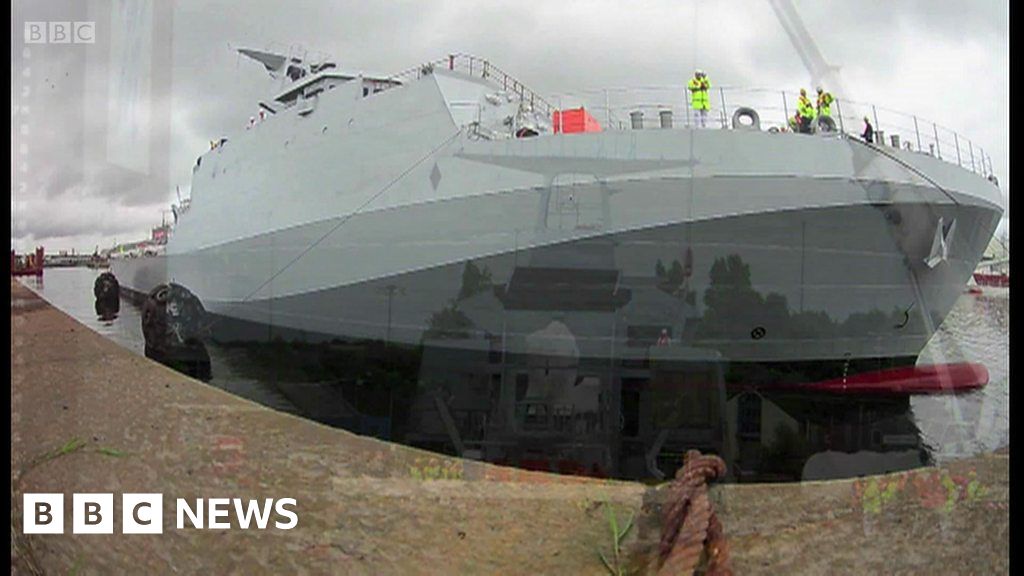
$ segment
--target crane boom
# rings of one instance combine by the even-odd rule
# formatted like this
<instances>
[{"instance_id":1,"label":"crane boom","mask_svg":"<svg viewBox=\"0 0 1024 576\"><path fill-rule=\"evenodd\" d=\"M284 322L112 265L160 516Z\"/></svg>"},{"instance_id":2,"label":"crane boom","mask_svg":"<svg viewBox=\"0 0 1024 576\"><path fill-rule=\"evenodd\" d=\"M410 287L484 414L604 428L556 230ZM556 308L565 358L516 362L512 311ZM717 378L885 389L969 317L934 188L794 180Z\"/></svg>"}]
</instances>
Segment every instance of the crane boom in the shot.
<instances>
[{"instance_id":1,"label":"crane boom","mask_svg":"<svg viewBox=\"0 0 1024 576\"><path fill-rule=\"evenodd\" d=\"M843 99L847 95L841 80L838 67L828 64L811 36L793 5L791 0L768 0L768 1L811 77L812 85L823 84L836 98Z\"/></svg>"}]
</instances>

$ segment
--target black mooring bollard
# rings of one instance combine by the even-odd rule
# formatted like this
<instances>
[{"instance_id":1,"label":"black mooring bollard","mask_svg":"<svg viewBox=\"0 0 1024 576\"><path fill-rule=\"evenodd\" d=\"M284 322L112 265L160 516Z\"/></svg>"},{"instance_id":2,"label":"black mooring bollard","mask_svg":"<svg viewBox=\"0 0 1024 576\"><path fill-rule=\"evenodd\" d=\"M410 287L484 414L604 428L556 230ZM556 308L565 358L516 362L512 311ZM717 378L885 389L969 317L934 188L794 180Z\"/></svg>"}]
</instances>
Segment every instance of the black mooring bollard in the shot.
<instances>
[{"instance_id":1,"label":"black mooring bollard","mask_svg":"<svg viewBox=\"0 0 1024 576\"><path fill-rule=\"evenodd\" d=\"M94 285L95 307L96 313L100 320L105 321L109 321L116 318L120 310L120 289L119 284L116 278L110 271L100 274L96 279Z\"/></svg>"}]
</instances>

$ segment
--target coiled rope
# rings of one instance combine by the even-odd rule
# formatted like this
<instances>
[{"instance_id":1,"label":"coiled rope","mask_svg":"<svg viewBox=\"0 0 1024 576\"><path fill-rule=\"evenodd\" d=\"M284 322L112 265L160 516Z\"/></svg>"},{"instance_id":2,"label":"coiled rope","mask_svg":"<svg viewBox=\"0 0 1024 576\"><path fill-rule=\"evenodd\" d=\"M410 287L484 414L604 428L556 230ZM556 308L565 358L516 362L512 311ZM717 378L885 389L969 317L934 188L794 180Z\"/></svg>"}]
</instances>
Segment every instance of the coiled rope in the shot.
<instances>
[{"instance_id":1,"label":"coiled rope","mask_svg":"<svg viewBox=\"0 0 1024 576\"><path fill-rule=\"evenodd\" d=\"M685 463L667 489L670 506L667 512L660 542L657 575L694 574L703 558L704 564L701 574L723 576L732 574L728 545L723 528L710 503L707 486L710 481L725 475L727 469L724 461L716 455L702 455L696 450L689 450L685 457Z\"/></svg>"}]
</instances>

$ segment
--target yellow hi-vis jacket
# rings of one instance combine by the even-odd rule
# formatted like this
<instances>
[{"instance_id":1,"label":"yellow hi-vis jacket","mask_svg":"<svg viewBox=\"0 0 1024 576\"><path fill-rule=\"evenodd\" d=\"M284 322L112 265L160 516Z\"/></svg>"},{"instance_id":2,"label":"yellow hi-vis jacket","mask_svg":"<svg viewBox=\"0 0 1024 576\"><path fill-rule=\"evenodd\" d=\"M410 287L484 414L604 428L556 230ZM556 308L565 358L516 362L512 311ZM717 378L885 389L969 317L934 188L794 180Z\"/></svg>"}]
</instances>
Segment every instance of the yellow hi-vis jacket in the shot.
<instances>
[{"instance_id":1,"label":"yellow hi-vis jacket","mask_svg":"<svg viewBox=\"0 0 1024 576\"><path fill-rule=\"evenodd\" d=\"M692 108L695 110L710 110L710 104L708 92L710 88L710 81L705 77L700 79L693 77L689 82L688 87L691 93Z\"/></svg>"},{"instance_id":2,"label":"yellow hi-vis jacket","mask_svg":"<svg viewBox=\"0 0 1024 576\"><path fill-rule=\"evenodd\" d=\"M818 112L821 116L828 117L831 115L830 106L834 99L832 95L827 91L823 91L818 97L817 104Z\"/></svg>"},{"instance_id":3,"label":"yellow hi-vis jacket","mask_svg":"<svg viewBox=\"0 0 1024 576\"><path fill-rule=\"evenodd\" d=\"M809 99L802 95L798 100L798 112L801 117L811 119L815 118L815 110Z\"/></svg>"}]
</instances>

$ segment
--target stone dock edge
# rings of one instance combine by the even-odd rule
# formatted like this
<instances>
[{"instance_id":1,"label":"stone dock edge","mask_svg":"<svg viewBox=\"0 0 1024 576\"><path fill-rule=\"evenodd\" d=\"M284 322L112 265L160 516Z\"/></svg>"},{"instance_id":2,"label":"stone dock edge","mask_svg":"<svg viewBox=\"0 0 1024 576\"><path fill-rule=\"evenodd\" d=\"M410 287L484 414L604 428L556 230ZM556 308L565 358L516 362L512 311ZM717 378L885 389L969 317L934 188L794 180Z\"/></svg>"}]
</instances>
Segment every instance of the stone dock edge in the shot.
<instances>
[{"instance_id":1,"label":"stone dock edge","mask_svg":"<svg viewBox=\"0 0 1024 576\"><path fill-rule=\"evenodd\" d=\"M12 278L11 289L11 481L12 573L37 574L181 573L512 574L608 574L600 556L614 559L610 515L621 525L635 519L623 541L619 567L626 573L642 573L657 552L664 512L665 487L529 472L444 456L356 435L264 407L180 374L117 345L67 316ZM1009 451L1005 450L914 471L847 480L785 484L714 484L710 498L723 524L735 573L1005 573L1009 571ZM175 527L176 499L219 498L295 498L298 523L293 529L240 529L216 530ZM72 493L114 493L114 534L72 534ZM121 494L163 493L163 534L121 534ZM23 494L64 493L65 531L62 535L23 534Z\"/></svg>"}]
</instances>

